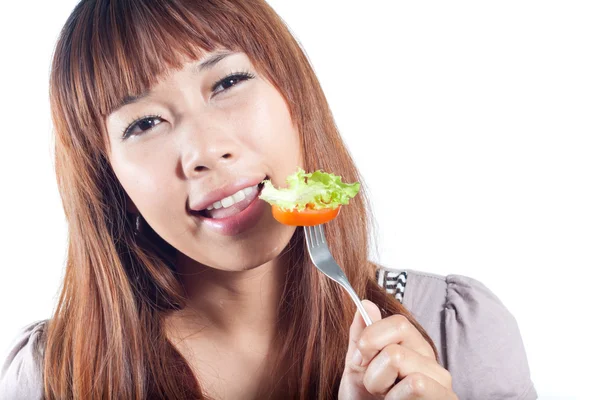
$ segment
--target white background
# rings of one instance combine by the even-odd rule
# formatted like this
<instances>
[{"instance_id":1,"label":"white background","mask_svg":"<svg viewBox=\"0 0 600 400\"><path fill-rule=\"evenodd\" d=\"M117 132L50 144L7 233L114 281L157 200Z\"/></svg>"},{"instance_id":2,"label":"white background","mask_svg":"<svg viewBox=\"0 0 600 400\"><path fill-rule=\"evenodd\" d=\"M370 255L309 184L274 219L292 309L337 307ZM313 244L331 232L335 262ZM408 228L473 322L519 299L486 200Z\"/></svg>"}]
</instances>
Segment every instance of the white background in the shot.
<instances>
[{"instance_id":1,"label":"white background","mask_svg":"<svg viewBox=\"0 0 600 400\"><path fill-rule=\"evenodd\" d=\"M339 127L366 180L377 222L378 261L389 267L468 275L482 281L501 298L519 322L536 387L542 399L598 399L599 346L598 307L600 248L600 5L594 1L467 1L443 2L270 0L306 49L326 92ZM1 126L0 165L1 196L0 351L4 354L18 329L31 321L49 317L56 300L65 257L66 228L52 169L50 117L47 96L50 58L57 35L76 1L4 2L0 30L1 51L0 82L3 117Z\"/></svg>"}]
</instances>

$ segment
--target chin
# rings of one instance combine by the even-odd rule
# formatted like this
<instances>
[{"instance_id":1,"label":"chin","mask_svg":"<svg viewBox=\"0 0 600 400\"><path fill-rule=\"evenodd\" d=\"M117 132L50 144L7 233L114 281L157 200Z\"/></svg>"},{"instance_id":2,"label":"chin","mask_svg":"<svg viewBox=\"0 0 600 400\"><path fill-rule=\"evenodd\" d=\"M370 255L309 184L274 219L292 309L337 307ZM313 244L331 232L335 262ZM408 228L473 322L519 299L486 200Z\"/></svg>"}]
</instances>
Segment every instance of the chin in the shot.
<instances>
[{"instance_id":1,"label":"chin","mask_svg":"<svg viewBox=\"0 0 600 400\"><path fill-rule=\"evenodd\" d=\"M255 235L256 240L244 240L237 243L222 247L220 246L209 252L203 251L208 246L195 249L184 256L191 261L210 268L223 271L247 271L259 268L270 262L275 260L283 253L291 239L296 229L295 227L285 226L278 223L269 231L270 235Z\"/></svg>"}]
</instances>

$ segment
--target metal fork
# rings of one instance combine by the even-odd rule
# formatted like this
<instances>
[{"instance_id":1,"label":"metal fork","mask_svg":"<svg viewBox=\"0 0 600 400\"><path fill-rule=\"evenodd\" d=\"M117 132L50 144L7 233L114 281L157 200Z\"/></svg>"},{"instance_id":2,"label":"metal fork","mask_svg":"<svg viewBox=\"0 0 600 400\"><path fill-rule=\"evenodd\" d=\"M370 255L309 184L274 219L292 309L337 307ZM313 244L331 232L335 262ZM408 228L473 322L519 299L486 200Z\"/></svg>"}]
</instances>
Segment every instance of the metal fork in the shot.
<instances>
[{"instance_id":1,"label":"metal fork","mask_svg":"<svg viewBox=\"0 0 600 400\"><path fill-rule=\"evenodd\" d=\"M364 320L367 326L371 325L372 321L363 306L358 296L352 287L346 276L333 257L328 247L323 228L323 224L314 226L304 226L304 233L311 260L316 267L328 277L342 286L349 294L356 305Z\"/></svg>"}]
</instances>

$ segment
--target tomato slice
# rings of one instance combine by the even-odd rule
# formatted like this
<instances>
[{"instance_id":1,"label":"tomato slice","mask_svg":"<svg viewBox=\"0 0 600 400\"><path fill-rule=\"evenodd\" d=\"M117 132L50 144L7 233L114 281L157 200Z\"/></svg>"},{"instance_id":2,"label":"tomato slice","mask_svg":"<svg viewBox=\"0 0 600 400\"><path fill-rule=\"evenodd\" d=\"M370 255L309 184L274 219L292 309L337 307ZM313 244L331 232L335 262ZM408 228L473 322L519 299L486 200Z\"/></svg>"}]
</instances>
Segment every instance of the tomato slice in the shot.
<instances>
[{"instance_id":1,"label":"tomato slice","mask_svg":"<svg viewBox=\"0 0 600 400\"><path fill-rule=\"evenodd\" d=\"M301 211L296 210L290 211L282 209L276 205L272 205L272 213L275 219L282 224L294 226L313 226L325 223L331 221L339 214L341 205L334 209L328 208L316 210L308 208Z\"/></svg>"}]
</instances>

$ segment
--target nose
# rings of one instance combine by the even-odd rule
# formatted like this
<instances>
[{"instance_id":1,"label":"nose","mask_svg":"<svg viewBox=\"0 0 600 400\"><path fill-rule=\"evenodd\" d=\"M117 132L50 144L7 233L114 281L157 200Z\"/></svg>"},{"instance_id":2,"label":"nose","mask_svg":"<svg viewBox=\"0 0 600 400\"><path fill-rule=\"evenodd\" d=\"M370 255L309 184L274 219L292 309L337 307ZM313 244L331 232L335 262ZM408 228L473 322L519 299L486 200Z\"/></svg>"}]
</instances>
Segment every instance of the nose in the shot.
<instances>
[{"instance_id":1,"label":"nose","mask_svg":"<svg viewBox=\"0 0 600 400\"><path fill-rule=\"evenodd\" d=\"M181 166L185 177L190 178L204 174L209 170L217 169L233 162L238 152L233 139L225 134L221 134L218 132L195 132L193 131L185 135L188 139L181 142Z\"/></svg>"}]
</instances>

